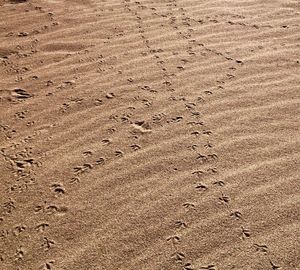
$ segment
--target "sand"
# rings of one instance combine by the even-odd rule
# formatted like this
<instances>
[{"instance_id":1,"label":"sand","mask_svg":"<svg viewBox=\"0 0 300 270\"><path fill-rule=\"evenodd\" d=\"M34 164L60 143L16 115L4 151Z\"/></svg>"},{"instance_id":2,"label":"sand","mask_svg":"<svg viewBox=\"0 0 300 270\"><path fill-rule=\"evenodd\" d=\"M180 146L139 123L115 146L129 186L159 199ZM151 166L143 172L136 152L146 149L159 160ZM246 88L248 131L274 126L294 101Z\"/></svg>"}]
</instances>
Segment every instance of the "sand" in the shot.
<instances>
[{"instance_id":1,"label":"sand","mask_svg":"<svg viewBox=\"0 0 300 270\"><path fill-rule=\"evenodd\" d=\"M300 3L295 0L139 0L91 0L87 1L55 0L2 1L0 6L0 269L7 270L126 270L249 270L300 269L299 183L300 163L300 136L299 130L300 108Z\"/></svg>"}]
</instances>

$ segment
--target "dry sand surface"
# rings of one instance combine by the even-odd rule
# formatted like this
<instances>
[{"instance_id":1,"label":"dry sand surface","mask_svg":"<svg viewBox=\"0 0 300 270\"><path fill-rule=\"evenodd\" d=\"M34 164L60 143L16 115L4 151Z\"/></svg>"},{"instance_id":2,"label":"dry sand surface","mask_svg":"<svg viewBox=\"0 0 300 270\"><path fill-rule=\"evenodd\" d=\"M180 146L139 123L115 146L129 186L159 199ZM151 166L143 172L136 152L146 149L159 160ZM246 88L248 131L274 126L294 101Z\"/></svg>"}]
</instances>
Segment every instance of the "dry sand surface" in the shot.
<instances>
[{"instance_id":1,"label":"dry sand surface","mask_svg":"<svg viewBox=\"0 0 300 270\"><path fill-rule=\"evenodd\" d=\"M0 270L230 270L289 270L300 269L299 183L300 167L300 63L300 0L76 0L0 0Z\"/></svg>"}]
</instances>

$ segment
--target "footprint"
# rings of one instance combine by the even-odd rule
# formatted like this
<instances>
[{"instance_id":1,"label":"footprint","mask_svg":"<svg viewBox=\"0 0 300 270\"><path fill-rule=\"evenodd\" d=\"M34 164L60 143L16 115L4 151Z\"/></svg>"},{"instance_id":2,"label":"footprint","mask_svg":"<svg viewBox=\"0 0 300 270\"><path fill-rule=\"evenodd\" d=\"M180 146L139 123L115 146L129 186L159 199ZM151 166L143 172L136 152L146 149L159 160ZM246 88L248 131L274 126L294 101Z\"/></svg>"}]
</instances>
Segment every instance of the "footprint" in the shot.
<instances>
[{"instance_id":1,"label":"footprint","mask_svg":"<svg viewBox=\"0 0 300 270\"><path fill-rule=\"evenodd\" d=\"M80 181L80 179L77 175L76 177L72 177L70 181L71 184L79 183Z\"/></svg>"},{"instance_id":2,"label":"footprint","mask_svg":"<svg viewBox=\"0 0 300 270\"><path fill-rule=\"evenodd\" d=\"M38 224L35 228L36 230L40 232L44 232L46 229L47 227L48 229L49 225L48 223L42 223Z\"/></svg>"},{"instance_id":3,"label":"footprint","mask_svg":"<svg viewBox=\"0 0 300 270\"><path fill-rule=\"evenodd\" d=\"M227 78L230 79L234 78L235 76L231 74L226 74Z\"/></svg>"},{"instance_id":4,"label":"footprint","mask_svg":"<svg viewBox=\"0 0 300 270\"><path fill-rule=\"evenodd\" d=\"M105 159L104 158L100 158L96 160L95 165L103 165L105 163Z\"/></svg>"},{"instance_id":5,"label":"footprint","mask_svg":"<svg viewBox=\"0 0 300 270\"><path fill-rule=\"evenodd\" d=\"M59 184L54 184L50 187L52 187L53 191L56 195L56 196L60 196L64 194L65 194L65 189Z\"/></svg>"},{"instance_id":6,"label":"footprint","mask_svg":"<svg viewBox=\"0 0 300 270\"><path fill-rule=\"evenodd\" d=\"M137 121L132 125L133 129L133 133L135 134L139 133L140 134L151 133L152 131L149 124L144 121Z\"/></svg>"},{"instance_id":7,"label":"footprint","mask_svg":"<svg viewBox=\"0 0 300 270\"><path fill-rule=\"evenodd\" d=\"M211 135L213 133L211 131L207 130L206 130L202 132L203 134L207 135Z\"/></svg>"},{"instance_id":8,"label":"footprint","mask_svg":"<svg viewBox=\"0 0 300 270\"><path fill-rule=\"evenodd\" d=\"M238 220L242 218L242 214L238 211L235 211L231 213L230 216Z\"/></svg>"},{"instance_id":9,"label":"footprint","mask_svg":"<svg viewBox=\"0 0 300 270\"><path fill-rule=\"evenodd\" d=\"M147 107L148 107L152 106L153 102L149 100L145 99L142 99L141 102Z\"/></svg>"},{"instance_id":10,"label":"footprint","mask_svg":"<svg viewBox=\"0 0 300 270\"><path fill-rule=\"evenodd\" d=\"M53 268L52 267L54 263L54 261L49 261L47 262L43 265L41 266L41 270L52 270Z\"/></svg>"},{"instance_id":11,"label":"footprint","mask_svg":"<svg viewBox=\"0 0 300 270\"><path fill-rule=\"evenodd\" d=\"M11 214L16 208L15 202L11 199L9 201L4 203L3 206L4 210L7 214Z\"/></svg>"},{"instance_id":12,"label":"footprint","mask_svg":"<svg viewBox=\"0 0 300 270\"><path fill-rule=\"evenodd\" d=\"M15 113L15 117L19 119L24 119L26 116L27 111L26 113L26 111L23 111Z\"/></svg>"},{"instance_id":13,"label":"footprint","mask_svg":"<svg viewBox=\"0 0 300 270\"><path fill-rule=\"evenodd\" d=\"M34 211L36 213L42 212L44 210L43 206L37 205L39 206L35 206Z\"/></svg>"},{"instance_id":14,"label":"footprint","mask_svg":"<svg viewBox=\"0 0 300 270\"><path fill-rule=\"evenodd\" d=\"M204 122L200 121L193 121L186 123L191 126L203 126L204 124Z\"/></svg>"},{"instance_id":15,"label":"footprint","mask_svg":"<svg viewBox=\"0 0 300 270\"><path fill-rule=\"evenodd\" d=\"M254 244L254 246L257 252L258 251L263 253L267 253L268 251L268 247L265 245Z\"/></svg>"},{"instance_id":16,"label":"footprint","mask_svg":"<svg viewBox=\"0 0 300 270\"><path fill-rule=\"evenodd\" d=\"M195 210L195 204L187 202L183 204L183 208L184 207L189 210L191 210L189 209Z\"/></svg>"},{"instance_id":17,"label":"footprint","mask_svg":"<svg viewBox=\"0 0 300 270\"><path fill-rule=\"evenodd\" d=\"M183 120L183 117L179 116L171 118L171 122L176 123L177 123Z\"/></svg>"},{"instance_id":18,"label":"footprint","mask_svg":"<svg viewBox=\"0 0 300 270\"><path fill-rule=\"evenodd\" d=\"M26 230L26 226L24 225L19 225L21 226L16 226L13 231L13 234L16 236L20 235L20 234Z\"/></svg>"},{"instance_id":19,"label":"footprint","mask_svg":"<svg viewBox=\"0 0 300 270\"><path fill-rule=\"evenodd\" d=\"M187 263L183 265L183 269L186 270L195 270L191 263Z\"/></svg>"},{"instance_id":20,"label":"footprint","mask_svg":"<svg viewBox=\"0 0 300 270\"><path fill-rule=\"evenodd\" d=\"M229 203L230 199L229 197L223 194L221 194L223 195L219 197L219 199L221 202L226 204Z\"/></svg>"},{"instance_id":21,"label":"footprint","mask_svg":"<svg viewBox=\"0 0 300 270\"><path fill-rule=\"evenodd\" d=\"M198 147L198 145L194 144L189 146L188 145L188 149L196 151Z\"/></svg>"},{"instance_id":22,"label":"footprint","mask_svg":"<svg viewBox=\"0 0 300 270\"><path fill-rule=\"evenodd\" d=\"M177 252L171 255L172 260L173 259L177 262L183 262L183 261L185 258L185 254L181 252Z\"/></svg>"},{"instance_id":23,"label":"footprint","mask_svg":"<svg viewBox=\"0 0 300 270\"><path fill-rule=\"evenodd\" d=\"M201 178L202 175L203 177L204 172L200 170L192 172L192 174L198 176L196 177Z\"/></svg>"},{"instance_id":24,"label":"footprint","mask_svg":"<svg viewBox=\"0 0 300 270\"><path fill-rule=\"evenodd\" d=\"M213 160L217 160L218 158L219 157L215 154L209 154L207 155L208 159Z\"/></svg>"},{"instance_id":25,"label":"footprint","mask_svg":"<svg viewBox=\"0 0 300 270\"><path fill-rule=\"evenodd\" d=\"M147 91L151 91L151 87L146 85L145 85L141 87L141 90Z\"/></svg>"},{"instance_id":26,"label":"footprint","mask_svg":"<svg viewBox=\"0 0 300 270\"><path fill-rule=\"evenodd\" d=\"M281 267L277 265L275 265L271 260L269 261L273 270L281 269Z\"/></svg>"},{"instance_id":27,"label":"footprint","mask_svg":"<svg viewBox=\"0 0 300 270\"><path fill-rule=\"evenodd\" d=\"M32 158L27 158L29 159L17 160L12 160L10 161L14 164L13 165L17 171L21 173L22 172L34 165L38 165L38 163Z\"/></svg>"},{"instance_id":28,"label":"footprint","mask_svg":"<svg viewBox=\"0 0 300 270\"><path fill-rule=\"evenodd\" d=\"M250 237L250 230L243 227L242 228L242 238L245 239Z\"/></svg>"},{"instance_id":29,"label":"footprint","mask_svg":"<svg viewBox=\"0 0 300 270\"><path fill-rule=\"evenodd\" d=\"M65 214L67 211L68 210L67 207L62 206L50 205L45 208L45 213L49 215L58 214Z\"/></svg>"},{"instance_id":30,"label":"footprint","mask_svg":"<svg viewBox=\"0 0 300 270\"><path fill-rule=\"evenodd\" d=\"M222 187L226 184L222 181L217 181L212 184L217 185Z\"/></svg>"},{"instance_id":31,"label":"footprint","mask_svg":"<svg viewBox=\"0 0 300 270\"><path fill-rule=\"evenodd\" d=\"M180 241L180 237L176 235L175 235L168 237L167 240L168 241L175 245L176 243L177 245Z\"/></svg>"},{"instance_id":32,"label":"footprint","mask_svg":"<svg viewBox=\"0 0 300 270\"><path fill-rule=\"evenodd\" d=\"M207 162L208 162L208 158L205 156L201 154L198 154L197 158L196 159L200 161L201 164L203 164Z\"/></svg>"},{"instance_id":33,"label":"footprint","mask_svg":"<svg viewBox=\"0 0 300 270\"><path fill-rule=\"evenodd\" d=\"M101 99L95 99L94 104L95 106L99 106L103 104L103 100Z\"/></svg>"},{"instance_id":34,"label":"footprint","mask_svg":"<svg viewBox=\"0 0 300 270\"><path fill-rule=\"evenodd\" d=\"M7 230L1 230L0 233L0 239L2 240L8 237L9 235L9 231Z\"/></svg>"},{"instance_id":35,"label":"footprint","mask_svg":"<svg viewBox=\"0 0 300 270\"><path fill-rule=\"evenodd\" d=\"M92 156L92 152L90 151L85 151L84 153L83 151L83 156L86 158Z\"/></svg>"},{"instance_id":36,"label":"footprint","mask_svg":"<svg viewBox=\"0 0 300 270\"><path fill-rule=\"evenodd\" d=\"M207 270L216 270L215 265L211 264L212 265L204 266L203 266L198 269Z\"/></svg>"},{"instance_id":37,"label":"footprint","mask_svg":"<svg viewBox=\"0 0 300 270\"><path fill-rule=\"evenodd\" d=\"M111 134L116 132L116 128L109 128L107 131Z\"/></svg>"},{"instance_id":38,"label":"footprint","mask_svg":"<svg viewBox=\"0 0 300 270\"><path fill-rule=\"evenodd\" d=\"M185 222L181 221L176 221L175 223L175 227L178 229L183 229L187 228L187 224Z\"/></svg>"},{"instance_id":39,"label":"footprint","mask_svg":"<svg viewBox=\"0 0 300 270\"><path fill-rule=\"evenodd\" d=\"M204 91L204 94L208 95L212 95L213 93L210 91Z\"/></svg>"},{"instance_id":40,"label":"footprint","mask_svg":"<svg viewBox=\"0 0 300 270\"><path fill-rule=\"evenodd\" d=\"M88 171L92 169L93 167L92 165L87 163L88 164L83 164L82 166L78 166L74 167L74 173L79 174L81 174Z\"/></svg>"},{"instance_id":41,"label":"footprint","mask_svg":"<svg viewBox=\"0 0 300 270\"><path fill-rule=\"evenodd\" d=\"M157 123L161 121L166 115L163 113L159 113L152 116L152 118L153 122Z\"/></svg>"},{"instance_id":42,"label":"footprint","mask_svg":"<svg viewBox=\"0 0 300 270\"><path fill-rule=\"evenodd\" d=\"M107 99L113 99L115 96L115 94L113 93L107 93L106 96Z\"/></svg>"},{"instance_id":43,"label":"footprint","mask_svg":"<svg viewBox=\"0 0 300 270\"><path fill-rule=\"evenodd\" d=\"M209 168L208 167L207 172L210 173L216 174L218 172L217 168Z\"/></svg>"},{"instance_id":44,"label":"footprint","mask_svg":"<svg viewBox=\"0 0 300 270\"><path fill-rule=\"evenodd\" d=\"M137 151L141 149L141 146L137 144L134 144L130 146L134 151Z\"/></svg>"},{"instance_id":45,"label":"footprint","mask_svg":"<svg viewBox=\"0 0 300 270\"><path fill-rule=\"evenodd\" d=\"M129 114L125 115L127 114L125 114L120 118L123 123L130 123L131 122L130 119L131 115Z\"/></svg>"},{"instance_id":46,"label":"footprint","mask_svg":"<svg viewBox=\"0 0 300 270\"><path fill-rule=\"evenodd\" d=\"M122 151L118 150L116 151L115 152L115 156L118 157L123 157L124 155L124 153Z\"/></svg>"},{"instance_id":47,"label":"footprint","mask_svg":"<svg viewBox=\"0 0 300 270\"><path fill-rule=\"evenodd\" d=\"M196 137L200 135L200 132L198 131L195 131L191 132L191 135L196 136Z\"/></svg>"},{"instance_id":48,"label":"footprint","mask_svg":"<svg viewBox=\"0 0 300 270\"><path fill-rule=\"evenodd\" d=\"M198 190L204 191L208 189L208 187L200 183L198 184L197 184L195 188Z\"/></svg>"},{"instance_id":49,"label":"footprint","mask_svg":"<svg viewBox=\"0 0 300 270\"><path fill-rule=\"evenodd\" d=\"M187 103L185 105L187 109L194 109L195 106L196 108L196 104L191 102Z\"/></svg>"},{"instance_id":50,"label":"footprint","mask_svg":"<svg viewBox=\"0 0 300 270\"><path fill-rule=\"evenodd\" d=\"M131 83L134 81L133 78L128 78L127 81Z\"/></svg>"},{"instance_id":51,"label":"footprint","mask_svg":"<svg viewBox=\"0 0 300 270\"><path fill-rule=\"evenodd\" d=\"M33 95L28 93L28 92L22 89L14 89L12 92L12 97L19 100L22 100L33 97Z\"/></svg>"},{"instance_id":52,"label":"footprint","mask_svg":"<svg viewBox=\"0 0 300 270\"><path fill-rule=\"evenodd\" d=\"M164 81L163 84L167 86L171 86L173 84L169 81Z\"/></svg>"},{"instance_id":53,"label":"footprint","mask_svg":"<svg viewBox=\"0 0 300 270\"><path fill-rule=\"evenodd\" d=\"M17 248L17 249L14 255L15 262L16 261L22 260L25 254L24 249L21 247Z\"/></svg>"},{"instance_id":54,"label":"footprint","mask_svg":"<svg viewBox=\"0 0 300 270\"><path fill-rule=\"evenodd\" d=\"M111 144L113 142L109 139L103 139L102 142L102 144L107 145Z\"/></svg>"},{"instance_id":55,"label":"footprint","mask_svg":"<svg viewBox=\"0 0 300 270\"><path fill-rule=\"evenodd\" d=\"M55 242L54 241L49 239L46 237L45 238L44 236L43 241L42 247L43 247L45 251L47 251L55 245Z\"/></svg>"}]
</instances>

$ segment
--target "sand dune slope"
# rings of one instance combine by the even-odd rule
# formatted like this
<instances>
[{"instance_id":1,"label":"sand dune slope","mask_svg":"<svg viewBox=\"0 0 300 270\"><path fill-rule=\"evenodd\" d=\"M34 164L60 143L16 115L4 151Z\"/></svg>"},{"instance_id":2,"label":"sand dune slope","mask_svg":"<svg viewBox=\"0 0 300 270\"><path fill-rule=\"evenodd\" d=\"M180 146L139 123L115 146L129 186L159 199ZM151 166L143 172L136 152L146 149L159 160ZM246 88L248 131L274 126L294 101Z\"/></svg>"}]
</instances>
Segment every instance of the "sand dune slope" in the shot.
<instances>
[{"instance_id":1,"label":"sand dune slope","mask_svg":"<svg viewBox=\"0 0 300 270\"><path fill-rule=\"evenodd\" d=\"M299 87L300 83L300 1L218 0L91 0L87 1L51 0L1 1L0 5L0 246L0 269L9 270L85 270L137 270L230 270L300 269L299 214L300 137L299 133L300 105Z\"/></svg>"}]
</instances>

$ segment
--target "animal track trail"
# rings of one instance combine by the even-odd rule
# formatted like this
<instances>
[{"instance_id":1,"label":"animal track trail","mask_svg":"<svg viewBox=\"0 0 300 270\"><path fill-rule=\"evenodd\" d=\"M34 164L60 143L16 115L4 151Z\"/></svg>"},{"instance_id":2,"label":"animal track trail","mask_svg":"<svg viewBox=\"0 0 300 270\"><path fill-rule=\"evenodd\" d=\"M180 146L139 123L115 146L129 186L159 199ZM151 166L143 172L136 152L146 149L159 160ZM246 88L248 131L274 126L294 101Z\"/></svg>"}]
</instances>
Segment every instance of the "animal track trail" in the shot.
<instances>
[{"instance_id":1,"label":"animal track trail","mask_svg":"<svg viewBox=\"0 0 300 270\"><path fill-rule=\"evenodd\" d=\"M125 4L128 9L129 5L131 7L129 9L133 17L136 17L139 31L141 35L141 39L143 40L149 54L153 55L153 59L158 67L162 75L162 83L167 91L171 91L172 92L176 90L172 88L172 77L176 76L176 74L170 73L165 65L165 63L164 59L161 59L161 55L160 55L163 51L162 49L153 47L150 42L146 37L147 28L146 30L143 24L143 17L140 13L141 10L144 10L148 8L146 6L142 6L140 2L135 2L136 6L133 5L128 3ZM149 86L145 86L141 89L152 93L158 92L152 89ZM152 104L145 100L145 105L147 106L151 106ZM151 11L153 11L152 8ZM179 117L178 120L180 120Z\"/></svg>"},{"instance_id":2,"label":"animal track trail","mask_svg":"<svg viewBox=\"0 0 300 270\"><path fill-rule=\"evenodd\" d=\"M174 263L178 264L182 266L182 269L190 269L185 267L191 267L191 264L188 262L187 261L186 255L181 251L180 252L180 247L181 237L177 234L173 234L175 235L170 236L166 239L167 241L168 242L172 244L172 248L175 250L170 256L170 257L174 262ZM187 227L187 226L184 222L180 221L176 221L175 224L176 229L179 230L186 229Z\"/></svg>"},{"instance_id":3,"label":"animal track trail","mask_svg":"<svg viewBox=\"0 0 300 270\"><path fill-rule=\"evenodd\" d=\"M197 25L199 21L194 19L187 15L188 11L182 7L177 4L173 5L175 11L170 11L181 15L180 20L184 22L182 25L178 25L177 22L179 20L171 20L171 26L176 30L183 26L183 30L178 32L179 37L184 40L188 40L187 51L190 55L196 55L194 50L198 48L202 48L203 52L210 53L222 58L227 61L231 61L234 64L238 66L231 69L236 72L237 68L245 64L242 60L236 59L229 57L224 53L211 48L207 45L199 42L193 36L194 30L192 24L193 23ZM233 74L227 74L221 81L217 80L218 85L218 89L224 89L224 84L226 80L231 80L236 76ZM205 90L203 93L206 95L210 95L214 93L211 91ZM180 70L184 70L181 66ZM174 13L172 18L175 18Z\"/></svg>"},{"instance_id":4,"label":"animal track trail","mask_svg":"<svg viewBox=\"0 0 300 270\"><path fill-rule=\"evenodd\" d=\"M27 240L35 230L33 225L30 220L24 224L21 217L17 214L28 206L27 202L20 204L18 203L20 198L27 196L28 192L35 192L35 186L38 180L36 176L37 172L42 165L39 159L39 155L31 146L32 140L21 139L20 142L13 142L6 148L1 148L1 155L7 163L7 167L9 168L12 175L10 183L7 186L7 193L11 197L5 201L1 207L1 217L3 225L8 225L12 218L16 224L11 224L6 236L5 237L12 243L8 245L7 252L11 252L15 249L14 255L7 258L6 262L11 261L22 263L27 260L26 254L34 243L35 242L28 242ZM15 116L19 119L23 119L26 115L25 113L17 113Z\"/></svg>"},{"instance_id":5,"label":"animal track trail","mask_svg":"<svg viewBox=\"0 0 300 270\"><path fill-rule=\"evenodd\" d=\"M162 85L164 85L165 86L167 91L174 91L174 89L172 89L172 82L169 77L169 73L165 65L165 62L162 58L161 60L158 54L159 53L163 51L161 49L157 49L150 45L150 41L146 36L146 30L143 24L142 14L141 16L139 12L139 11L147 8L146 6L142 6L140 2L135 2L136 6L136 7L128 7L131 6L127 3L125 4L127 8L134 17L136 18L140 35L141 38L143 42L146 47L149 54L153 55L153 60L160 71L161 73L162 81Z\"/></svg>"},{"instance_id":6,"label":"animal track trail","mask_svg":"<svg viewBox=\"0 0 300 270\"><path fill-rule=\"evenodd\" d=\"M281 269L281 267L273 263L272 260L268 254L269 254L269 249L267 245L265 244L260 244L253 242L252 237L252 233L249 227L244 226L246 219L242 214L240 211L234 209L230 203L231 201L230 197L223 193L222 193L220 197L219 198L219 203L227 206L227 208L229 212L229 216L242 227L239 228L239 238L244 241L248 241L252 242L252 245L255 251L255 252L259 252L267 256L267 258L273 270L274 269ZM219 180L219 181L214 182L213 185L218 185L221 189L225 185L224 181ZM205 269L207 268L202 268Z\"/></svg>"},{"instance_id":7,"label":"animal track trail","mask_svg":"<svg viewBox=\"0 0 300 270\"><path fill-rule=\"evenodd\" d=\"M194 269L191 263L187 261L185 257L183 252L177 253L173 256L175 259L175 261L179 261L182 265L182 269ZM209 162L213 162L218 159L217 155L213 154L205 155L199 154L197 158L200 162L200 166ZM185 108L190 111L192 116L198 116L201 114L195 109L197 104L190 102L184 102ZM211 136L212 132L208 130L201 131L203 132L198 131L194 131L190 134L196 138L202 135ZM190 29L186 36L183 32L179 32L179 36L184 40L191 38ZM196 185L196 189L203 191L207 191L207 187L201 183ZM166 73L167 69L164 65L165 64L163 60L158 60L157 64L162 66L162 70ZM189 210L195 209L195 204L187 203L183 206ZM188 123L194 127L198 125L203 126L203 121L196 121ZM189 43L187 41L187 51L189 55L195 55ZM179 73L181 72L186 68L182 65L176 67ZM202 171L201 170L193 172L199 177L203 176L202 175ZM172 86L171 81L166 81L166 86ZM215 173L217 172L216 168L211 169L211 173ZM176 2L169 6L177 7ZM177 226L182 226L181 221L179 223L177 220ZM197 145L193 145L191 149L196 149ZM209 143L208 148L213 147ZM178 26L173 28L178 29ZM200 100L203 101L203 99ZM177 119L180 120L182 119Z\"/></svg>"}]
</instances>

